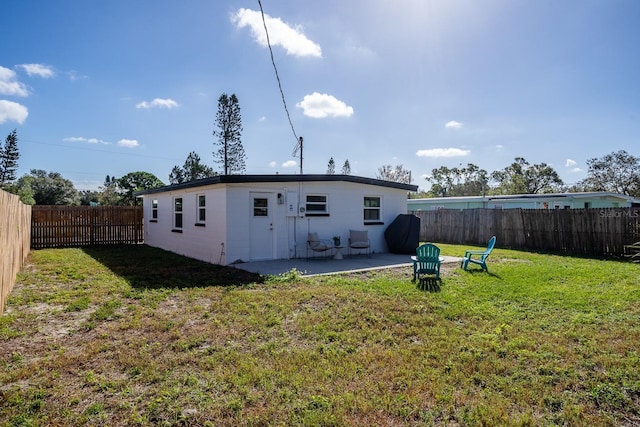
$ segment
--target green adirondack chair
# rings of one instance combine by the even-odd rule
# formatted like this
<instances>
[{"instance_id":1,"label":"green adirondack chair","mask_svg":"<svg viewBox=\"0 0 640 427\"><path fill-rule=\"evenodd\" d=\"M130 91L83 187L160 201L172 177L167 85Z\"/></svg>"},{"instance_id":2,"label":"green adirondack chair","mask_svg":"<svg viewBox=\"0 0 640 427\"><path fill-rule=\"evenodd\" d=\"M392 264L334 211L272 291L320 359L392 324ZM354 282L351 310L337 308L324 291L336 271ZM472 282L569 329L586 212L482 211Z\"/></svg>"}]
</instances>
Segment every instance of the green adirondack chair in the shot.
<instances>
[{"instance_id":1,"label":"green adirondack chair","mask_svg":"<svg viewBox=\"0 0 640 427\"><path fill-rule=\"evenodd\" d=\"M412 281L416 281L416 278L420 279L421 275L431 275L435 274L437 280L439 279L440 267L441 266L440 249L436 246L430 243L427 243L420 246L416 249L416 255L411 257L413 264L413 277Z\"/></svg>"},{"instance_id":2,"label":"green adirondack chair","mask_svg":"<svg viewBox=\"0 0 640 427\"><path fill-rule=\"evenodd\" d=\"M467 250L461 260L461 269L462 267L465 271L470 263L480 265L483 270L489 272L486 264L486 260L491 253L495 245L496 241L496 237L492 236L488 243L487 248L483 251Z\"/></svg>"}]
</instances>

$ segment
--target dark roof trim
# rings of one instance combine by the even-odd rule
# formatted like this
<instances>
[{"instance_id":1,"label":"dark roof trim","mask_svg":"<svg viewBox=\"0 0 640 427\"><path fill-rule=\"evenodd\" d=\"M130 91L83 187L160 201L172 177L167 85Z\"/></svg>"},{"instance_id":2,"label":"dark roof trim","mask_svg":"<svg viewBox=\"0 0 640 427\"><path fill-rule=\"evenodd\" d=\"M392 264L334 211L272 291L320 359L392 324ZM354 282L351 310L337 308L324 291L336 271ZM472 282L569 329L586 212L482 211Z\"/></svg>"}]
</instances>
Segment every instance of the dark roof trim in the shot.
<instances>
[{"instance_id":1,"label":"dark roof trim","mask_svg":"<svg viewBox=\"0 0 640 427\"><path fill-rule=\"evenodd\" d=\"M134 193L138 196L198 187L219 184L252 183L288 183L311 182L347 182L399 189L409 191L417 191L419 186L413 185L381 180L370 178L347 175L322 175L318 174L306 175L296 175L277 174L273 175L219 175L214 177L191 181L184 183L165 186Z\"/></svg>"}]
</instances>

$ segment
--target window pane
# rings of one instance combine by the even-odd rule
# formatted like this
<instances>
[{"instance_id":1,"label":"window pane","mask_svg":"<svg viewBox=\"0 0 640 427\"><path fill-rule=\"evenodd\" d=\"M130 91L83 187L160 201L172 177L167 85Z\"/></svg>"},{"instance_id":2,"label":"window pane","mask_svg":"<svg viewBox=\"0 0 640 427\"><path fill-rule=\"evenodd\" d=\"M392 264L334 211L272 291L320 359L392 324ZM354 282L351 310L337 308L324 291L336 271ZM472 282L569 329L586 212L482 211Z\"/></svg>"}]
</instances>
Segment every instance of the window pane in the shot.
<instances>
[{"instance_id":1,"label":"window pane","mask_svg":"<svg viewBox=\"0 0 640 427\"><path fill-rule=\"evenodd\" d=\"M157 208L158 206L158 200L152 200L152 208Z\"/></svg>"},{"instance_id":2,"label":"window pane","mask_svg":"<svg viewBox=\"0 0 640 427\"><path fill-rule=\"evenodd\" d=\"M182 228L182 214L180 213L176 213L175 216L175 228Z\"/></svg>"},{"instance_id":3,"label":"window pane","mask_svg":"<svg viewBox=\"0 0 640 427\"><path fill-rule=\"evenodd\" d=\"M365 221L369 220L379 220L380 218L380 211L377 209L365 209L364 212L364 219Z\"/></svg>"},{"instance_id":4,"label":"window pane","mask_svg":"<svg viewBox=\"0 0 640 427\"><path fill-rule=\"evenodd\" d=\"M200 222L204 222L206 219L206 210L204 209L199 209L199 220Z\"/></svg>"},{"instance_id":5,"label":"window pane","mask_svg":"<svg viewBox=\"0 0 640 427\"><path fill-rule=\"evenodd\" d=\"M174 202L174 208L175 212L182 212L182 198L176 198Z\"/></svg>"},{"instance_id":6,"label":"window pane","mask_svg":"<svg viewBox=\"0 0 640 427\"><path fill-rule=\"evenodd\" d=\"M307 206L306 208L307 212L324 212L326 211L326 207L325 205L315 204L307 204Z\"/></svg>"},{"instance_id":7,"label":"window pane","mask_svg":"<svg viewBox=\"0 0 640 427\"><path fill-rule=\"evenodd\" d=\"M307 202L310 203L326 203L326 196L322 195L307 195Z\"/></svg>"},{"instance_id":8,"label":"window pane","mask_svg":"<svg viewBox=\"0 0 640 427\"><path fill-rule=\"evenodd\" d=\"M266 198L254 198L254 216L259 217L263 217L268 216L268 199Z\"/></svg>"},{"instance_id":9,"label":"window pane","mask_svg":"<svg viewBox=\"0 0 640 427\"><path fill-rule=\"evenodd\" d=\"M200 195L198 198L198 206L201 207L205 207L205 205L206 199L204 195Z\"/></svg>"},{"instance_id":10,"label":"window pane","mask_svg":"<svg viewBox=\"0 0 640 427\"><path fill-rule=\"evenodd\" d=\"M364 206L367 207L380 207L380 198L378 197L365 197L364 200Z\"/></svg>"}]
</instances>

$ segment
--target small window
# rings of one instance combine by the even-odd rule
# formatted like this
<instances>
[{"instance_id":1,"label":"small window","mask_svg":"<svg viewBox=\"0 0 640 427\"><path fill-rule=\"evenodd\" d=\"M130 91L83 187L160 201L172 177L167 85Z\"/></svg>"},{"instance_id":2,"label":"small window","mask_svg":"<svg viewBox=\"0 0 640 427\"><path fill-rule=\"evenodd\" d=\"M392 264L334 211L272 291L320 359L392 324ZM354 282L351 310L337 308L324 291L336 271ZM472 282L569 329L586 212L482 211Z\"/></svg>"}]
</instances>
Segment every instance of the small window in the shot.
<instances>
[{"instance_id":1,"label":"small window","mask_svg":"<svg viewBox=\"0 0 640 427\"><path fill-rule=\"evenodd\" d=\"M197 197L197 213L198 223L205 223L206 219L206 196L203 194L199 194Z\"/></svg>"},{"instance_id":2,"label":"small window","mask_svg":"<svg viewBox=\"0 0 640 427\"><path fill-rule=\"evenodd\" d=\"M157 221L158 217L158 201L159 200L156 199L152 200L151 209L151 219Z\"/></svg>"},{"instance_id":3,"label":"small window","mask_svg":"<svg viewBox=\"0 0 640 427\"><path fill-rule=\"evenodd\" d=\"M306 197L306 215L328 215L328 199L327 195L321 195L308 194Z\"/></svg>"},{"instance_id":4,"label":"small window","mask_svg":"<svg viewBox=\"0 0 640 427\"><path fill-rule=\"evenodd\" d=\"M174 228L177 229L182 229L183 225L183 200L180 196L180 198L174 198Z\"/></svg>"},{"instance_id":5,"label":"small window","mask_svg":"<svg viewBox=\"0 0 640 427\"><path fill-rule=\"evenodd\" d=\"M254 200L253 205L254 203L253 210L253 216L256 217L268 217L269 213L268 212L268 199L266 198L259 198L257 197L252 200Z\"/></svg>"},{"instance_id":6,"label":"small window","mask_svg":"<svg viewBox=\"0 0 640 427\"><path fill-rule=\"evenodd\" d=\"M381 219L381 197L377 196L364 196L364 222L379 222Z\"/></svg>"}]
</instances>

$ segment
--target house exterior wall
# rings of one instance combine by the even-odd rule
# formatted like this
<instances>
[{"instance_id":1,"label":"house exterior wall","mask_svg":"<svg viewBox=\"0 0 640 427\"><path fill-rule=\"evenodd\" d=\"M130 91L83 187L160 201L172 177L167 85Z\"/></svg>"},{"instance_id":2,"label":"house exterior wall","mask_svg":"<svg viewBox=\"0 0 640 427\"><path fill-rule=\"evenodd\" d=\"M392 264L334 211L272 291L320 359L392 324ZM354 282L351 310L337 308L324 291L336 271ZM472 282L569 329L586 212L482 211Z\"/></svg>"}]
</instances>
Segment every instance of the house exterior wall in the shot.
<instances>
[{"instance_id":1,"label":"house exterior wall","mask_svg":"<svg viewBox=\"0 0 640 427\"><path fill-rule=\"evenodd\" d=\"M372 253L387 252L388 250L384 236L385 229L398 215L406 213L406 191L369 185L350 183L339 183L339 185L327 185L332 183L305 183L302 188L301 204L305 203L306 195L312 194L326 194L328 198L328 206L329 216L316 216L306 215L302 218L298 217L296 221L297 257L307 257L307 236L309 232L317 232L320 238L330 239L334 236L340 236L343 247L348 244L349 230L367 230L370 243L370 249ZM380 221L364 223L364 197L380 197L381 202ZM343 253L348 253L347 247Z\"/></svg>"},{"instance_id":2,"label":"house exterior wall","mask_svg":"<svg viewBox=\"0 0 640 427\"><path fill-rule=\"evenodd\" d=\"M388 252L383 230L399 215L407 212L406 190L349 182L321 182L297 182L278 183L228 183L143 195L145 222L145 244L208 262L226 265L234 262L252 260L252 244L256 243L252 225L253 206L252 195L268 198L272 228L272 255L269 259L307 258L307 236L309 232L317 232L320 238L328 239L340 235L342 247L347 245L349 230L367 230L372 252ZM364 223L364 197L380 197L380 221ZM300 213L299 206L306 207L307 195L326 196L327 212L317 215L308 211ZM174 200L177 196L183 198L183 225L179 233L173 225ZM206 223L197 225L197 208L198 194L206 197ZM152 220L152 200L158 200L157 221ZM349 253L346 246L343 253ZM294 205L290 213L290 205Z\"/></svg>"},{"instance_id":3,"label":"house exterior wall","mask_svg":"<svg viewBox=\"0 0 640 427\"><path fill-rule=\"evenodd\" d=\"M144 196L145 244L204 261L221 264L220 259L224 259L224 249L223 244L227 240L226 217L226 188L221 186L216 188L208 187L158 193ZM181 230L174 228L174 200L177 196L183 199L183 225ZM206 207L206 220L202 222L198 221L198 198L200 194L205 195ZM152 206L153 200L158 200L158 217L156 222L152 220Z\"/></svg>"}]
</instances>

